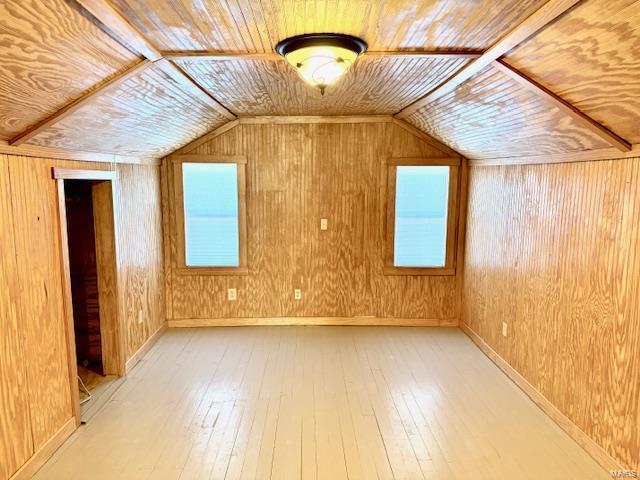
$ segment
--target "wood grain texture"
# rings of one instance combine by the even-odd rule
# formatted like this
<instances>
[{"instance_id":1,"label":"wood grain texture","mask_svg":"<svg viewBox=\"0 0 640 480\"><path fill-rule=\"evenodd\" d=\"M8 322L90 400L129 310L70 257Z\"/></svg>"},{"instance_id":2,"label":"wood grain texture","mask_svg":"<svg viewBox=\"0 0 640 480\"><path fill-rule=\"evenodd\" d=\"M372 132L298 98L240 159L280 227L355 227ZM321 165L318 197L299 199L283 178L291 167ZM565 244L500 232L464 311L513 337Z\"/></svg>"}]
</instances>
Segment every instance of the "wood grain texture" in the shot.
<instances>
[{"instance_id":1,"label":"wood grain texture","mask_svg":"<svg viewBox=\"0 0 640 480\"><path fill-rule=\"evenodd\" d=\"M126 328L118 314L119 290L124 287L119 283L118 266L117 238L118 234L115 215L118 210L114 182L110 181L95 182L92 187L93 215L94 229L96 233L96 240L95 244L98 281L99 309L104 375L124 375L124 364L126 357L124 350L123 332Z\"/></svg>"},{"instance_id":2,"label":"wood grain texture","mask_svg":"<svg viewBox=\"0 0 640 480\"><path fill-rule=\"evenodd\" d=\"M247 155L248 276L184 276L177 272L176 214L172 178L167 182L168 196L166 216L170 229L165 234L165 241L170 247L166 263L171 272L168 284L171 319L274 317L348 317L361 316L453 320L457 319L456 277L388 277L383 275L386 163L388 157L444 157L443 153L390 122L384 123L346 124L240 125L193 150L192 155ZM227 291L231 286L238 289L238 301L226 301ZM320 231L320 218L328 218L329 230ZM294 301L294 288L302 288L302 300ZM171 168L163 168L165 175L172 175Z\"/></svg>"},{"instance_id":3,"label":"wood grain texture","mask_svg":"<svg viewBox=\"0 0 640 480\"><path fill-rule=\"evenodd\" d=\"M396 115L399 119L404 119L430 103L452 92L460 85L480 72L491 63L497 60L526 39L532 36L576 5L581 0L548 0L536 11L511 30L506 30L499 40L489 48L478 58L464 67L447 81L417 101L406 107Z\"/></svg>"},{"instance_id":4,"label":"wood grain texture","mask_svg":"<svg viewBox=\"0 0 640 480\"><path fill-rule=\"evenodd\" d=\"M582 3L557 22L510 53L506 58L507 62L525 73L631 143L640 143L640 132L636 126L640 112L640 39L638 27L640 23L640 4L632 0L591 0Z\"/></svg>"},{"instance_id":5,"label":"wood grain texture","mask_svg":"<svg viewBox=\"0 0 640 480\"><path fill-rule=\"evenodd\" d=\"M640 353L640 255L640 165L636 159L529 166L473 167L470 174L468 220L464 281L464 322L538 391L625 468L640 469L640 370L638 360ZM508 323L508 337L500 335L502 321Z\"/></svg>"},{"instance_id":6,"label":"wood grain texture","mask_svg":"<svg viewBox=\"0 0 640 480\"><path fill-rule=\"evenodd\" d=\"M551 105L559 109L573 118L580 124L587 128L597 135L603 140L623 152L627 152L631 151L632 147L630 143L591 118L582 112L574 106L531 78L501 60L492 63L493 66L528 90L537 95Z\"/></svg>"},{"instance_id":7,"label":"wood grain texture","mask_svg":"<svg viewBox=\"0 0 640 480\"><path fill-rule=\"evenodd\" d=\"M29 143L41 146L83 150L158 158L172 151L225 122L225 118L216 113L206 104L196 100L178 84L154 65L104 94L85 104L59 122L47 128L31 139Z\"/></svg>"},{"instance_id":8,"label":"wood grain texture","mask_svg":"<svg viewBox=\"0 0 640 480\"><path fill-rule=\"evenodd\" d=\"M276 60L212 60L197 58L176 60L177 64L209 92L238 115L333 115L392 114L426 93L467 63L470 59L387 57L361 57L335 86L328 87L323 97L317 89L310 88L284 59Z\"/></svg>"},{"instance_id":9,"label":"wood grain texture","mask_svg":"<svg viewBox=\"0 0 640 480\"><path fill-rule=\"evenodd\" d=\"M19 286L16 281L17 271L15 238L12 233L14 228L9 170L9 158L0 154L0 249L3 253L0 257L0 339L0 478L7 479L33 454L33 444L31 434L31 421L29 417L28 392L27 388L26 365L23 361L24 349L18 307Z\"/></svg>"},{"instance_id":10,"label":"wood grain texture","mask_svg":"<svg viewBox=\"0 0 640 480\"><path fill-rule=\"evenodd\" d=\"M118 275L121 324L125 331L125 354L127 359L134 355L138 350L165 322L162 229L162 222L160 204L160 182L159 167L149 166L117 165L116 169L118 178L117 213Z\"/></svg>"},{"instance_id":11,"label":"wood grain texture","mask_svg":"<svg viewBox=\"0 0 640 480\"><path fill-rule=\"evenodd\" d=\"M557 108L550 107L548 103L522 87L511 79L492 67L489 67L451 93L436 100L407 118L408 122L444 142L469 158L474 159L547 154L604 148L609 146L606 142Z\"/></svg>"},{"instance_id":12,"label":"wood grain texture","mask_svg":"<svg viewBox=\"0 0 640 480\"><path fill-rule=\"evenodd\" d=\"M542 0L497 1L477 0L463 3L452 1L418 3L408 0L395 0L382 3L372 0L358 0L346 2L336 2L329 0L284 0L280 2L242 0L238 2L205 0L201 2L161 0L114 0L112 4L161 50L212 50L233 52L270 53L279 40L298 34L316 32L339 32L363 37L374 51L441 48L446 49L484 49L543 4ZM500 12L500 15L487 15L487 11Z\"/></svg>"},{"instance_id":13,"label":"wood grain texture","mask_svg":"<svg viewBox=\"0 0 640 480\"><path fill-rule=\"evenodd\" d=\"M0 104L0 139L8 140L66 105L136 61L137 57L106 35L89 20L70 7L65 0L53 0L44 2L37 0L6 0L0 3Z\"/></svg>"},{"instance_id":14,"label":"wood grain texture","mask_svg":"<svg viewBox=\"0 0 640 480\"><path fill-rule=\"evenodd\" d=\"M80 170L113 168L105 164L0 155L0 238L3 254L0 259L0 323L2 327L0 359L0 470L1 478L7 478L33 455L37 463L52 454L51 441L58 447L60 431L65 438L70 434L68 423L74 425L68 365L68 355L63 295L57 180L52 178L52 166ZM127 292L124 313L131 331L128 342L131 354L164 322L159 191L159 167L127 165L118 168L118 181L122 186L117 197L119 248L122 252L119 276ZM138 323L138 310L131 311L139 305L143 308L142 324ZM34 473L30 463L21 471Z\"/></svg>"}]
</instances>

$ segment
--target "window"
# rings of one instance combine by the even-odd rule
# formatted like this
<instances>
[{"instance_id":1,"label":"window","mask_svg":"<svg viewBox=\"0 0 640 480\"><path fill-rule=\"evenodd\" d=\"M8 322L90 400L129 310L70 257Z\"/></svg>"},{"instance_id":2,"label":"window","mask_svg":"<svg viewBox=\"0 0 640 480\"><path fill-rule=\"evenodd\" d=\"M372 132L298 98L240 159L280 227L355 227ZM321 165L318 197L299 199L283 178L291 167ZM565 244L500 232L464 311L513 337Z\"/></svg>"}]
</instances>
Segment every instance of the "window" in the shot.
<instances>
[{"instance_id":1,"label":"window","mask_svg":"<svg viewBox=\"0 0 640 480\"><path fill-rule=\"evenodd\" d=\"M387 254L384 273L396 275L443 275L454 274L455 244L457 209L458 159L390 159L388 170Z\"/></svg>"},{"instance_id":2,"label":"window","mask_svg":"<svg viewBox=\"0 0 640 480\"><path fill-rule=\"evenodd\" d=\"M195 161L177 161L175 165L178 215L178 234L180 251L179 270L183 273L216 274L246 274L245 217L245 164L235 157L221 157L201 156L203 161L197 161L199 156L190 156Z\"/></svg>"}]
</instances>

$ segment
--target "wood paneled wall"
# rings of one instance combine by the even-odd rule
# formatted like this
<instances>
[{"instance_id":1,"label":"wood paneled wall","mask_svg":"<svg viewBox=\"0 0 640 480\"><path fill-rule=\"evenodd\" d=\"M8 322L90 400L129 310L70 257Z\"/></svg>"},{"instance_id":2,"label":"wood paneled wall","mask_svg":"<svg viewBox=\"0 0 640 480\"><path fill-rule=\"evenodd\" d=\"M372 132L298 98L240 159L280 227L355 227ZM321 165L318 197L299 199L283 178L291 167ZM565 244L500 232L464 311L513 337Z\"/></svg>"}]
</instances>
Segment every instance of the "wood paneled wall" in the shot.
<instances>
[{"instance_id":1,"label":"wood paneled wall","mask_svg":"<svg viewBox=\"0 0 640 480\"><path fill-rule=\"evenodd\" d=\"M0 479L7 479L35 453L39 451L72 416L65 337L56 184L51 175L51 167L109 169L112 165L0 155L0 293ZM164 320L161 279L162 271L159 199L159 167L135 166L117 166L120 187L116 207L119 223L118 238L120 246L119 273L120 287L126 306L139 306L144 314L135 313L135 327L129 307L123 307L128 333L128 357Z\"/></svg>"},{"instance_id":2,"label":"wood paneled wall","mask_svg":"<svg viewBox=\"0 0 640 480\"><path fill-rule=\"evenodd\" d=\"M391 157L442 157L446 155L392 123L370 123L366 124L242 124L190 152L194 154L247 155L248 276L181 275L176 270L176 230L174 197L170 188L166 197L168 261L168 318L176 320L232 318L313 317L361 317L431 319L455 324L457 320L457 276L383 276L385 221L386 158ZM168 159L164 164L165 185L173 185ZM227 301L227 288L237 288L237 301ZM320 218L328 218L328 230L320 231ZM302 299L297 301L292 297L296 288L302 289Z\"/></svg>"},{"instance_id":3,"label":"wood paneled wall","mask_svg":"<svg viewBox=\"0 0 640 480\"><path fill-rule=\"evenodd\" d=\"M127 335L125 354L126 358L131 358L136 352L165 322L162 229L159 166L124 165L118 164L116 168L118 181L117 213L118 225L118 262L120 315Z\"/></svg>"},{"instance_id":4,"label":"wood paneled wall","mask_svg":"<svg viewBox=\"0 0 640 480\"><path fill-rule=\"evenodd\" d=\"M478 167L470 168L467 239L464 273L464 298L463 321L559 410L625 468L640 468L640 277L640 158L622 160L545 165ZM501 336L502 322L508 323L508 337Z\"/></svg>"}]
</instances>

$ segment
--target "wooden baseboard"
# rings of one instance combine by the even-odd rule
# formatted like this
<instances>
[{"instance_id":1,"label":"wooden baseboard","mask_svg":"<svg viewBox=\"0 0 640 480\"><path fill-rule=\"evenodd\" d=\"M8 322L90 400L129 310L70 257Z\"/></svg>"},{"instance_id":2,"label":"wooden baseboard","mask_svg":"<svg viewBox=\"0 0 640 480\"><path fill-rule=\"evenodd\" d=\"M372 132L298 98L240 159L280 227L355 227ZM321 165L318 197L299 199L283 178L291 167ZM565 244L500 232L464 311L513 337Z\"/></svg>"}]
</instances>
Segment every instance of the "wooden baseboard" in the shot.
<instances>
[{"instance_id":1,"label":"wooden baseboard","mask_svg":"<svg viewBox=\"0 0 640 480\"><path fill-rule=\"evenodd\" d=\"M529 396L534 403L575 441L607 471L624 470L623 466L613 458L607 452L566 416L496 352L474 331L466 323L460 322L460 328L515 384Z\"/></svg>"},{"instance_id":2,"label":"wooden baseboard","mask_svg":"<svg viewBox=\"0 0 640 480\"><path fill-rule=\"evenodd\" d=\"M155 333L151 335L139 349L126 361L125 368L125 374L128 374L140 361L156 343L168 327L166 321Z\"/></svg>"},{"instance_id":3,"label":"wooden baseboard","mask_svg":"<svg viewBox=\"0 0 640 480\"><path fill-rule=\"evenodd\" d=\"M72 417L36 452L27 461L24 465L11 476L9 480L26 480L31 478L46 462L65 441L76 429L76 418Z\"/></svg>"},{"instance_id":4,"label":"wooden baseboard","mask_svg":"<svg viewBox=\"0 0 640 480\"><path fill-rule=\"evenodd\" d=\"M268 317L266 318L220 318L198 319L176 319L168 320L168 328L191 327L243 326L266 326L270 325L277 326L309 326L313 325L318 326L400 326L429 327L437 326L444 327L453 327L458 325L457 319L432 319L365 317Z\"/></svg>"}]
</instances>

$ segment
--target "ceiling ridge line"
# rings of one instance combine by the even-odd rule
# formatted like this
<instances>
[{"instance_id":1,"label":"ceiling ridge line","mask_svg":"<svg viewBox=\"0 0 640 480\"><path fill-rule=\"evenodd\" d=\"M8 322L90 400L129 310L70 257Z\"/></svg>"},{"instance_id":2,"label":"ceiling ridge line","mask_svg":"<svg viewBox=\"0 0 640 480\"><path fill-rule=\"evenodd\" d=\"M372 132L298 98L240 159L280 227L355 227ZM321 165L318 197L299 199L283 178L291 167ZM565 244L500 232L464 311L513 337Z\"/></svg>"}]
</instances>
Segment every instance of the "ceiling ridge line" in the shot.
<instances>
[{"instance_id":1,"label":"ceiling ridge line","mask_svg":"<svg viewBox=\"0 0 640 480\"><path fill-rule=\"evenodd\" d=\"M416 112L431 102L454 90L460 85L501 57L509 51L547 26L581 1L582 0L550 0L504 35L478 58L466 64L453 75L433 89L424 96L405 107L393 116L402 120Z\"/></svg>"}]
</instances>

